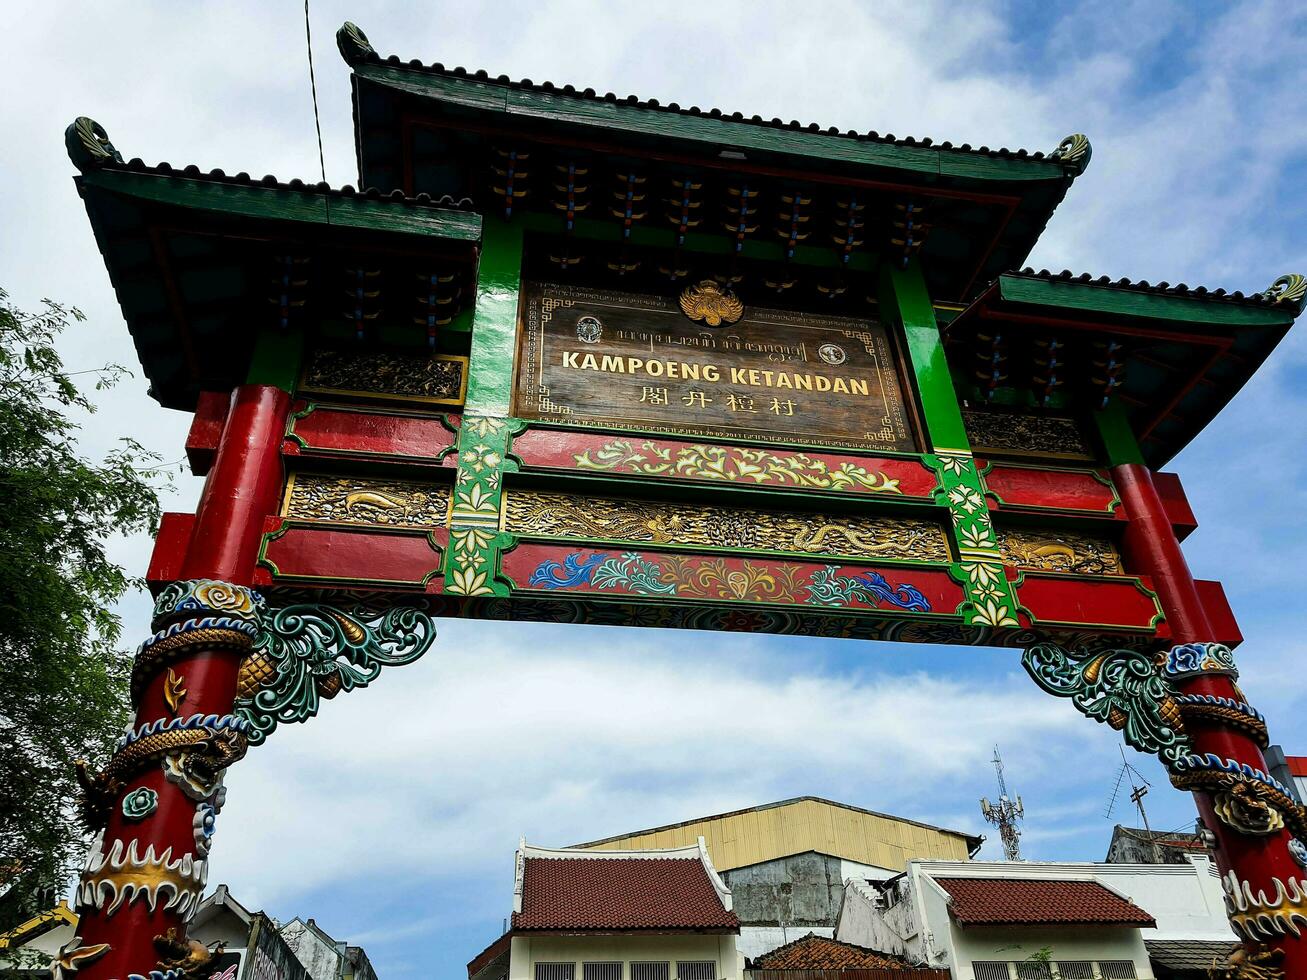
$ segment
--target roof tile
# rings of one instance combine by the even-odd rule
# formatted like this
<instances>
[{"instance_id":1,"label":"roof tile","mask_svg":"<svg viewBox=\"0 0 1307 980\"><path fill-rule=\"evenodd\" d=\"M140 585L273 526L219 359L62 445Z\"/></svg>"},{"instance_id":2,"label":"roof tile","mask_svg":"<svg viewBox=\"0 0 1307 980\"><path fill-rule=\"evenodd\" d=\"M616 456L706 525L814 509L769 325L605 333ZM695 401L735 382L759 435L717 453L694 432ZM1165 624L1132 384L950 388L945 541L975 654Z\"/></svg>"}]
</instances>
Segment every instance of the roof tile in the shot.
<instances>
[{"instance_id":1,"label":"roof tile","mask_svg":"<svg viewBox=\"0 0 1307 980\"><path fill-rule=\"evenodd\" d=\"M961 926L1010 924L1037 925L1069 923L1153 927L1157 924L1149 913L1095 881L969 878L933 878L951 896L950 911Z\"/></svg>"},{"instance_id":2,"label":"roof tile","mask_svg":"<svg viewBox=\"0 0 1307 980\"><path fill-rule=\"evenodd\" d=\"M756 970L790 970L907 969L906 964L900 959L867 948L810 933L760 956L753 962Z\"/></svg>"},{"instance_id":3,"label":"roof tile","mask_svg":"<svg viewBox=\"0 0 1307 980\"><path fill-rule=\"evenodd\" d=\"M722 902L701 860L692 858L526 858L521 912L513 913L514 930L638 930L651 929L738 930L740 921Z\"/></svg>"}]
</instances>

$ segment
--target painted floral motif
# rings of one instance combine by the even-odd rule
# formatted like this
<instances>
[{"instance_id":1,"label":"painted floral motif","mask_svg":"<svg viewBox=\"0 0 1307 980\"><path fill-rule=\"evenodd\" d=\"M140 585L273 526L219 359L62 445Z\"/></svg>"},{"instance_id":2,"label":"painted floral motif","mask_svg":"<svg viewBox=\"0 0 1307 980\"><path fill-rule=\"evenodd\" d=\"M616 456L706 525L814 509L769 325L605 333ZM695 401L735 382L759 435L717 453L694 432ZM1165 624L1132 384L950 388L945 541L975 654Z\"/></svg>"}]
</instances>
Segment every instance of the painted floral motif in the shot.
<instances>
[{"instance_id":1,"label":"painted floral motif","mask_svg":"<svg viewBox=\"0 0 1307 980\"><path fill-rule=\"evenodd\" d=\"M492 595L494 591L489 584L489 573L485 570L480 571L470 568L456 568L448 575L445 587L445 591L452 594L472 596Z\"/></svg>"},{"instance_id":2,"label":"painted floral motif","mask_svg":"<svg viewBox=\"0 0 1307 980\"><path fill-rule=\"evenodd\" d=\"M700 444L676 448L661 447L651 440L643 441L638 448L629 440L613 440L594 452L587 450L572 457L579 469L628 472L644 475L674 475L684 478L731 482L771 483L802 488L842 491L854 489L874 492L901 493L898 480L847 461L833 467L824 460L801 453L782 455L765 450Z\"/></svg>"},{"instance_id":3,"label":"painted floral motif","mask_svg":"<svg viewBox=\"0 0 1307 980\"><path fill-rule=\"evenodd\" d=\"M1017 603L1010 584L1002 571L1001 556L974 459L970 453L942 453L935 453L935 467L943 488L936 496L936 501L949 508L956 542L964 560L960 567L969 605L968 624L993 628L1020 626L1016 613Z\"/></svg>"},{"instance_id":4,"label":"painted floral motif","mask_svg":"<svg viewBox=\"0 0 1307 980\"><path fill-rule=\"evenodd\" d=\"M153 618L157 628L161 621L180 614L191 612L221 613L228 616L254 622L259 618L263 601L259 594L248 588L216 580L201 579L174 582L165 587L160 593L155 604Z\"/></svg>"},{"instance_id":5,"label":"painted floral motif","mask_svg":"<svg viewBox=\"0 0 1307 980\"><path fill-rule=\"evenodd\" d=\"M158 801L158 793L147 787L139 787L123 797L121 807L124 819L135 822L142 820L151 814L157 809Z\"/></svg>"},{"instance_id":6,"label":"painted floral motif","mask_svg":"<svg viewBox=\"0 0 1307 980\"><path fill-rule=\"evenodd\" d=\"M993 627L1012 627L1019 626L1019 621L1012 612L1010 607L1006 604L993 599L987 599L973 604L973 613L970 620L971 624L976 624Z\"/></svg>"},{"instance_id":7,"label":"painted floral motif","mask_svg":"<svg viewBox=\"0 0 1307 980\"><path fill-rule=\"evenodd\" d=\"M757 563L746 559L736 563L720 558L704 558L696 556L662 556L655 562L631 551L616 557L578 551L564 555L562 561L545 559L530 573L529 586L553 590L589 587L628 594L703 599L782 602L837 607L862 605L874 608L895 607L906 611L931 612L930 601L912 584L891 585L880 573L869 571L853 576L839 574L837 566L825 566L809 572L795 565Z\"/></svg>"}]
</instances>

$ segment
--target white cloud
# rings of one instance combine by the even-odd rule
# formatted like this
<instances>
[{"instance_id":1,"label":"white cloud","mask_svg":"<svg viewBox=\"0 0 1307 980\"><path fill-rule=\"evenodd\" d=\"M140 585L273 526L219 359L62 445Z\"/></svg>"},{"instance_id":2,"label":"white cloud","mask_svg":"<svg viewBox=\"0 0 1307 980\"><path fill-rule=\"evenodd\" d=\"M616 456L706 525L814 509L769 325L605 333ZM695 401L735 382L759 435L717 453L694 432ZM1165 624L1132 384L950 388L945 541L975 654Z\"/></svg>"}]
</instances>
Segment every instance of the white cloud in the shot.
<instances>
[{"instance_id":1,"label":"white cloud","mask_svg":"<svg viewBox=\"0 0 1307 980\"><path fill-rule=\"evenodd\" d=\"M943 782L979 792L989 784L987 731L1013 749L1008 762L1020 766L1024 779L1064 783L1057 759L1081 745L1110 743L1110 736L1004 669L986 684L919 673L888 678L807 677L800 660L764 654L747 638L675 633L676 650L619 630L447 623L438 647L417 664L388 671L371 689L335 699L310 725L283 727L232 772L230 802L221 817L220 834L241 847L216 849L212 872L258 902L280 902L358 877L457 875L503 867L520 832L545 845L565 844L805 793L821 793L930 821L948 808L936 790Z\"/></svg>"}]
</instances>

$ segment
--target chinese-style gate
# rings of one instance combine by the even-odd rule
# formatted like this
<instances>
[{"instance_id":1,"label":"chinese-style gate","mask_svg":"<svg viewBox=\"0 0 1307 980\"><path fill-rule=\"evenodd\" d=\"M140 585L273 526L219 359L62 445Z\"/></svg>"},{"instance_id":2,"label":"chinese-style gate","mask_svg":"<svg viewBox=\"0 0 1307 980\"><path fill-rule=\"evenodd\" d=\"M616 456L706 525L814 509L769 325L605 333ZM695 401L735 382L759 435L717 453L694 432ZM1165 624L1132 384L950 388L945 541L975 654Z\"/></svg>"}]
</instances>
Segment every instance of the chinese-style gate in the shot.
<instances>
[{"instance_id":1,"label":"chinese-style gate","mask_svg":"<svg viewBox=\"0 0 1307 980\"><path fill-rule=\"evenodd\" d=\"M1231 649L1241 637L1219 584L1192 578L1178 542L1196 526L1177 479L1156 470L1192 439L1263 362L1303 307L1304 279L1287 275L1258 295L1010 270L1020 265L1091 152L1075 135L1047 154L953 146L688 109L381 58L349 23L337 39L352 70L360 184L383 193L125 162L96 122L80 118L66 132L77 183L156 400L195 415L186 447L194 470L208 477L195 515L167 514L149 570L157 610L133 672L136 725L103 768L84 772L86 821L101 832L78 887L81 932L54 967L81 979L202 976L208 953L185 942L185 924L202 891L224 770L281 724L306 720L327 700L425 652L438 615L675 627L1019 647L1035 681L1164 761L1176 785L1193 791L1252 975L1307 977L1306 812L1266 770L1266 722L1239 692Z\"/></svg>"}]
</instances>

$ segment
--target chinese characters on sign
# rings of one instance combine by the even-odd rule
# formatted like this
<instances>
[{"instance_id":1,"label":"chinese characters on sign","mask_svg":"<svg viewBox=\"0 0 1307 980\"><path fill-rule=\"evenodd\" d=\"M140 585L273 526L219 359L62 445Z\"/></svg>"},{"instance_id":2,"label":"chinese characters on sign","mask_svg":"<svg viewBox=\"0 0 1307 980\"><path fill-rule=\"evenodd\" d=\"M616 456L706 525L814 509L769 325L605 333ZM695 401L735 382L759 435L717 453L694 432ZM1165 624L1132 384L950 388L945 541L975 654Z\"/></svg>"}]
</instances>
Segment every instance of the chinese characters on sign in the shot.
<instances>
[{"instance_id":1,"label":"chinese characters on sign","mask_svg":"<svg viewBox=\"0 0 1307 980\"><path fill-rule=\"evenodd\" d=\"M738 322L713 328L687 319L675 297L623 293L545 283L527 285L519 352L515 415L571 425L631 428L688 435L912 452L918 449L907 414L900 374L887 332L875 321L748 307Z\"/></svg>"}]
</instances>

